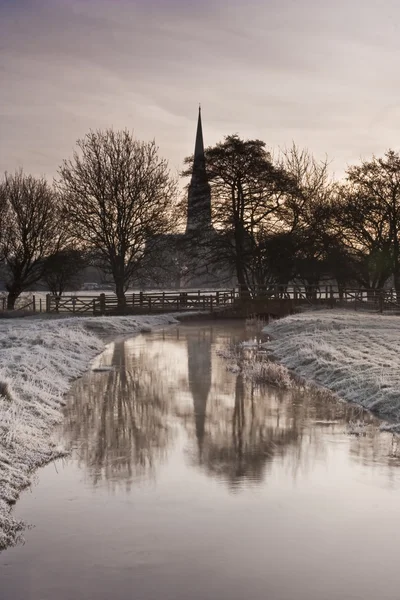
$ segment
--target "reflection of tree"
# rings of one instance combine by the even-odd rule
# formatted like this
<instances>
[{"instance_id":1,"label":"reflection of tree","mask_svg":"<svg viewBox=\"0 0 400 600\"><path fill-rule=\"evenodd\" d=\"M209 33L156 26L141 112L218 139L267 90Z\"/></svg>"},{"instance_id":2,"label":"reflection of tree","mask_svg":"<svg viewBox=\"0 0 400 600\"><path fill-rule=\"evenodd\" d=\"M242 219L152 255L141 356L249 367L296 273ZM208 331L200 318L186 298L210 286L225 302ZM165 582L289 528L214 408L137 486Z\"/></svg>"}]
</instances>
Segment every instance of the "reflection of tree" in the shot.
<instances>
[{"instance_id":1,"label":"reflection of tree","mask_svg":"<svg viewBox=\"0 0 400 600\"><path fill-rule=\"evenodd\" d=\"M112 356L104 354L103 361L114 366L114 371L92 373L76 382L66 415L65 425L66 433L94 483L104 479L113 483L123 482L128 486L133 479L150 472L164 456L171 436L167 415L178 416L193 443L190 461L210 476L223 480L234 490L242 483L261 483L273 463L295 475L301 470L307 470L316 458L323 460L328 446L325 434L338 435L347 442L352 457L362 463L400 465L400 449L391 444L392 434L379 432L376 419L356 405L333 400L332 395L308 390L284 391L267 386L257 386L226 370L226 362L211 351L221 345L240 339L240 326L215 324L183 326L146 338L146 343L119 342L112 346ZM368 425L360 436L344 436L348 431L348 423L361 421Z\"/></svg>"},{"instance_id":2,"label":"reflection of tree","mask_svg":"<svg viewBox=\"0 0 400 600\"><path fill-rule=\"evenodd\" d=\"M167 444L168 438L168 430L166 426L167 394L163 392L163 382L147 370L141 354L135 362L127 361L126 352L126 342L122 341L114 344L112 363L114 371L90 373L76 383L65 423L67 434L78 451L79 459L86 464L94 483L104 478L113 482L122 481L129 483L132 478L140 476L153 467L156 459L159 459Z\"/></svg>"},{"instance_id":3,"label":"reflection of tree","mask_svg":"<svg viewBox=\"0 0 400 600\"><path fill-rule=\"evenodd\" d=\"M295 444L301 433L296 423L289 423L289 419L282 418L276 406L260 398L258 393L250 383L244 381L242 376L237 376L232 382L233 375L229 373L229 378L234 385L227 395L226 382L227 371L223 363L220 370L214 366L215 385L211 388L212 372L211 337L210 332L204 329L186 331L188 355L188 373L189 389L192 395L194 415L194 428L190 419L185 418L184 422L187 430L195 435L197 444L197 452L193 460L209 474L228 481L230 486L235 487L242 480L261 482L263 478L266 464L272 460L273 456L283 452L285 448ZM237 342L238 330L233 330L234 340ZM226 330L221 332L226 338ZM214 360L221 360L214 356Z\"/></svg>"},{"instance_id":4,"label":"reflection of tree","mask_svg":"<svg viewBox=\"0 0 400 600\"><path fill-rule=\"evenodd\" d=\"M236 487L242 481L262 482L266 466L279 459L296 475L300 469L308 469L316 457L323 459L327 449L325 433L341 435L346 432L349 423L361 420L368 425L375 422L374 417L356 405L334 400L331 394L318 390L297 390L290 392L275 389L270 386L255 386L240 375L236 376L233 403L218 397L222 387L218 380L211 388L211 345L205 337L187 336L188 349L189 387L193 398L194 414L194 429L189 419L185 418L185 425L190 435L193 431L197 441L197 453L191 459L209 474L228 482L231 487ZM350 437L350 450L353 454L356 445L361 450L366 444ZM377 453L377 443L372 444L370 439L367 452ZM213 357L214 378L218 373ZM375 432L376 427L370 425Z\"/></svg>"},{"instance_id":5,"label":"reflection of tree","mask_svg":"<svg viewBox=\"0 0 400 600\"><path fill-rule=\"evenodd\" d=\"M236 379L233 410L216 402L215 409L209 416L207 433L204 446L202 462L207 473L227 481L233 489L244 480L260 483L263 479L266 465L271 461L274 455L282 452L284 448L297 442L298 432L296 428L287 427L276 417L274 421L268 418L268 404L256 401L251 384L245 384L242 376L238 375Z\"/></svg>"}]
</instances>

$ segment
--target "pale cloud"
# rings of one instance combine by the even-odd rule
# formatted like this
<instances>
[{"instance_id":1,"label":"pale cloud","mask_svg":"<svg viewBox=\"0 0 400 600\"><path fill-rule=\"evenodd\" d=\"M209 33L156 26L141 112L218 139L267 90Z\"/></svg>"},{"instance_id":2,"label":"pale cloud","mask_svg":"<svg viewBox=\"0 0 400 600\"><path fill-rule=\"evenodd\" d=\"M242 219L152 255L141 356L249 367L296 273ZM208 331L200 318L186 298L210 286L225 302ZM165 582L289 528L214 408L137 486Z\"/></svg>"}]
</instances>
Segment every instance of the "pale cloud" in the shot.
<instances>
[{"instance_id":1,"label":"pale cloud","mask_svg":"<svg viewBox=\"0 0 400 600\"><path fill-rule=\"evenodd\" d=\"M0 171L13 170L22 164L28 172L53 176L63 158L70 156L76 140L91 128L128 127L141 139L155 139L174 170L180 170L184 157L192 151L198 102L202 102L205 143L212 144L234 131L245 137L259 137L273 149L295 143L309 148L316 156L332 158L332 168L341 175L347 164L374 153L380 154L390 147L399 148L397 131L400 125L400 83L398 69L400 6L394 1L384 0L378 4L375 0L326 2L322 0L249 0L245 3L235 0L56 0L0 0Z\"/></svg>"}]
</instances>

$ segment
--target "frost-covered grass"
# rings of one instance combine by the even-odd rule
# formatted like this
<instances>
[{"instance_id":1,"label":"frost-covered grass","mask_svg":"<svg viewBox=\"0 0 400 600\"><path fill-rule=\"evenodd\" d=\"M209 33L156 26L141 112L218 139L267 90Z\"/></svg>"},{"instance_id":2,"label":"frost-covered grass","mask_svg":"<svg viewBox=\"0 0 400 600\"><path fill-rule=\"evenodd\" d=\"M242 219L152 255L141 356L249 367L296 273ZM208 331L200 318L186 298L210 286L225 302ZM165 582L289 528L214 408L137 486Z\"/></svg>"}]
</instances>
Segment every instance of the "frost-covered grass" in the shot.
<instances>
[{"instance_id":1,"label":"frost-covered grass","mask_svg":"<svg viewBox=\"0 0 400 600\"><path fill-rule=\"evenodd\" d=\"M400 431L400 317L392 316L353 313L337 310L326 310L296 315L272 322L263 331L273 337L265 346L281 364L292 372L305 379L330 390L345 400L357 403L398 424L395 428Z\"/></svg>"},{"instance_id":2,"label":"frost-covered grass","mask_svg":"<svg viewBox=\"0 0 400 600\"><path fill-rule=\"evenodd\" d=\"M270 360L267 353L261 342L263 328L265 328L266 321L257 317L246 319L245 324L246 334L251 338L238 344L230 344L216 352L227 361L227 369L235 373L239 373L246 379L251 381L256 384L267 384L286 389L292 388L294 383L287 368L282 365Z\"/></svg>"},{"instance_id":3,"label":"frost-covered grass","mask_svg":"<svg viewBox=\"0 0 400 600\"><path fill-rule=\"evenodd\" d=\"M281 388L288 389L293 386L293 381L287 368L275 362L271 361L263 350L260 351L260 344L253 341L243 342L239 346L232 345L228 346L216 352L227 361L227 369L235 373L241 373L244 378L252 381L257 384L269 384Z\"/></svg>"},{"instance_id":4,"label":"frost-covered grass","mask_svg":"<svg viewBox=\"0 0 400 600\"><path fill-rule=\"evenodd\" d=\"M65 394L68 390L72 379L81 375L88 367L91 360L103 350L106 338L149 331L152 327L177 322L172 315L154 316L71 318L50 320L30 319L20 319L0 320L0 549L16 542L24 525L14 520L10 511L21 490L29 484L31 475L34 469L63 454L63 449L56 446L52 433L53 426L61 420Z\"/></svg>"},{"instance_id":5,"label":"frost-covered grass","mask_svg":"<svg viewBox=\"0 0 400 600\"><path fill-rule=\"evenodd\" d=\"M281 365L271 361L266 358L262 358L261 360L253 361L249 362L245 365L244 372L245 377L257 383L268 383L280 388L289 389L293 386L293 382L287 369Z\"/></svg>"}]
</instances>

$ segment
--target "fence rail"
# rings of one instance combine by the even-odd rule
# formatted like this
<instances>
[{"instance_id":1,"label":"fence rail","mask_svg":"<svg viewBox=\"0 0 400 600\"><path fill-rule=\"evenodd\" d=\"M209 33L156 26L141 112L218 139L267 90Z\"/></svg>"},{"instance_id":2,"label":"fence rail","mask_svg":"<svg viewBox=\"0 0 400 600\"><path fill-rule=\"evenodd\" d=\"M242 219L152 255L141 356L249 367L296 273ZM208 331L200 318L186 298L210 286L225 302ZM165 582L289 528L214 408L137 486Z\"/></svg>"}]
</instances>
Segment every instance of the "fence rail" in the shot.
<instances>
[{"instance_id":1,"label":"fence rail","mask_svg":"<svg viewBox=\"0 0 400 600\"><path fill-rule=\"evenodd\" d=\"M376 290L357 288L339 288L335 286L268 286L250 291L242 291L238 288L211 290L154 292L133 292L125 296L125 311L135 314L189 311L200 311L216 312L238 304L249 299L283 301L290 300L293 306L304 304L311 306L341 307L356 310L388 311L400 313L400 297L394 289ZM34 295L24 304L18 306L17 310L52 313L101 315L122 312L115 295L101 293L96 295L68 295L57 297L48 294L44 297ZM0 303L0 309L7 311L6 297L2 297Z\"/></svg>"},{"instance_id":2,"label":"fence rail","mask_svg":"<svg viewBox=\"0 0 400 600\"><path fill-rule=\"evenodd\" d=\"M23 302L22 305L20 302L14 310L23 311L28 311L37 312L38 308L41 313L42 311L42 303L41 299L39 307L36 303L36 297L32 295L32 298L28 301ZM3 311L9 310L7 308L7 300L6 296L0 297L0 310Z\"/></svg>"},{"instance_id":3,"label":"fence rail","mask_svg":"<svg viewBox=\"0 0 400 600\"><path fill-rule=\"evenodd\" d=\"M142 292L126 294L124 309L135 314L146 313L202 310L212 312L218 308L233 304L237 296L236 290L226 290L187 292L170 292L150 293ZM72 313L111 314L118 312L121 308L115 295L100 294L96 296L65 296L57 298L50 295L46 296L46 312L64 313L68 312Z\"/></svg>"}]
</instances>

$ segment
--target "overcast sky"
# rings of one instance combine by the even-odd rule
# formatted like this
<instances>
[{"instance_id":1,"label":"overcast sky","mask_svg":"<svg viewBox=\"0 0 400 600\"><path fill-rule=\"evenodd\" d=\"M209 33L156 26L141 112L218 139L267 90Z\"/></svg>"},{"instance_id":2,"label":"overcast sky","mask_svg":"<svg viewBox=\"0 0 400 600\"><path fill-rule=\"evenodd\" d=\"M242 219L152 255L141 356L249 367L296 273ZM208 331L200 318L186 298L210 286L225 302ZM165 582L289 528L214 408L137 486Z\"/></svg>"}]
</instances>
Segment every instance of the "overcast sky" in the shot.
<instances>
[{"instance_id":1,"label":"overcast sky","mask_svg":"<svg viewBox=\"0 0 400 600\"><path fill-rule=\"evenodd\" d=\"M71 155L76 141L90 129L111 127L131 129L139 139L155 139L174 172L181 169L184 157L193 151L198 102L202 105L204 139L207 146L232 133L261 138L272 150L295 142L322 158L326 153L332 161L332 170L340 177L347 165L375 154L380 155L388 148L400 149L400 1L389 0L208 0L0 0L0 172L23 166L26 172L53 177L62 159Z\"/></svg>"}]
</instances>

